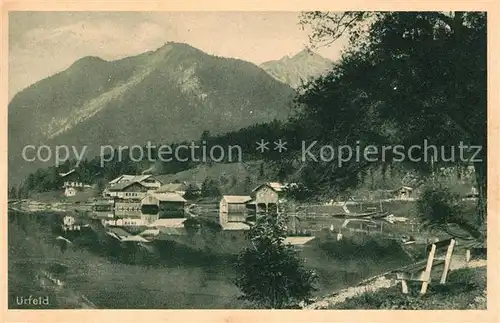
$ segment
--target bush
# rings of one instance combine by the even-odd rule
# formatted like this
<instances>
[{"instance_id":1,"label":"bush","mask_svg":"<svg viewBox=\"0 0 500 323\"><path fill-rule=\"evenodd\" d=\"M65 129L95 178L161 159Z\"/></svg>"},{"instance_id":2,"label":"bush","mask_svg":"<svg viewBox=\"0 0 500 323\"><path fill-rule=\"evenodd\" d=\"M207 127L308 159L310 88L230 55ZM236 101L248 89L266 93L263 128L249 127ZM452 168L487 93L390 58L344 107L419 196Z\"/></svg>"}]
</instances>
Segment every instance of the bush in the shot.
<instances>
[{"instance_id":1,"label":"bush","mask_svg":"<svg viewBox=\"0 0 500 323\"><path fill-rule=\"evenodd\" d=\"M417 202L417 208L423 224L428 226L445 224L460 221L463 217L463 213L464 205L460 196L451 192L448 188L432 185L424 188L418 201Z\"/></svg>"},{"instance_id":2,"label":"bush","mask_svg":"<svg viewBox=\"0 0 500 323\"><path fill-rule=\"evenodd\" d=\"M221 193L219 185L216 181L208 177L207 177L202 184L201 191L201 195L204 197L215 197L219 198L221 195Z\"/></svg>"},{"instance_id":3,"label":"bush","mask_svg":"<svg viewBox=\"0 0 500 323\"><path fill-rule=\"evenodd\" d=\"M189 184L186 189L185 193L183 197L188 200L191 200L199 197L200 193L196 186L193 184Z\"/></svg>"},{"instance_id":4,"label":"bush","mask_svg":"<svg viewBox=\"0 0 500 323\"><path fill-rule=\"evenodd\" d=\"M408 309L412 310L427 309L460 309L485 308L486 272L485 268L478 268L470 269L466 268L451 272L448 281L444 286L436 283L429 285L429 289L425 295L419 295L421 283L415 282L408 282L409 294L402 294L400 285L372 292L368 292L348 299L342 303L331 305L329 309Z\"/></svg>"},{"instance_id":5,"label":"bush","mask_svg":"<svg viewBox=\"0 0 500 323\"><path fill-rule=\"evenodd\" d=\"M309 300L315 288L317 277L314 272L304 267L304 260L300 259L291 245L285 245L283 241L285 236L284 220L277 216L267 216L258 219L257 223L248 231L248 237L253 246L242 251L239 255L236 266L239 275L235 283L244 294L241 298L251 302L260 308L273 308L277 309L292 308L301 302Z\"/></svg>"}]
</instances>

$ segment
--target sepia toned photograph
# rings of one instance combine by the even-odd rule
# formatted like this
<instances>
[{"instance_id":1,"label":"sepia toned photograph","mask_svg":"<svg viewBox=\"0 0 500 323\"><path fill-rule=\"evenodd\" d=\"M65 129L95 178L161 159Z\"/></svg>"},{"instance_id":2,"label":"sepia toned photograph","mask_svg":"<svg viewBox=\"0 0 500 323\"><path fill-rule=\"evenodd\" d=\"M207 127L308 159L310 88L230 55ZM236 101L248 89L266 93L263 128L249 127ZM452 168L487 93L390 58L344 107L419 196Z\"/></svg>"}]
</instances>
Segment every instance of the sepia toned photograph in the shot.
<instances>
[{"instance_id":1,"label":"sepia toned photograph","mask_svg":"<svg viewBox=\"0 0 500 323\"><path fill-rule=\"evenodd\" d=\"M12 11L8 12L8 175L7 248L8 266L8 309L22 310L73 309L119 309L370 310L487 310L487 46L487 12L480 11Z\"/></svg>"}]
</instances>

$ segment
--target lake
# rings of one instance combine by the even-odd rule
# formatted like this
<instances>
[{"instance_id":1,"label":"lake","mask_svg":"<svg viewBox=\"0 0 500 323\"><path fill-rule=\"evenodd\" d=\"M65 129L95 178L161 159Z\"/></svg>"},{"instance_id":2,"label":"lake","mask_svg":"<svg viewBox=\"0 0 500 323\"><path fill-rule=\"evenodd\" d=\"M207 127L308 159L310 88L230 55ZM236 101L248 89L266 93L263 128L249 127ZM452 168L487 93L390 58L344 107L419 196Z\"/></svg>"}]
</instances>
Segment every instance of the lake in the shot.
<instances>
[{"instance_id":1,"label":"lake","mask_svg":"<svg viewBox=\"0 0 500 323\"><path fill-rule=\"evenodd\" d=\"M237 274L233 269L234 255L224 254L222 246L240 241L215 238L212 249L205 246L199 250L173 243L163 252L148 261L149 265L141 264L143 256L134 251L117 249L110 252L109 247L102 247L102 237L98 235L85 239L74 239L74 245L63 252L57 247L52 222L58 217L52 214L38 215L9 212L9 295L10 305L15 295L24 291L28 293L51 293L57 300L57 308L78 308L82 304L74 300L80 297L86 298L98 308L159 308L201 308L205 309L242 308L245 304L236 298L241 294L233 282ZM347 240L339 242L326 237L315 240L311 245L304 247L300 254L305 260L306 266L316 271L319 277L320 290L315 294L320 296L356 283L368 277L399 266L409 260L393 241L375 241L368 237L356 240ZM41 270L37 261L27 262L21 271L15 264L27 259L59 261L68 265L68 272L60 275L60 279L64 282L64 286L49 290L38 281L35 274ZM126 258L116 257L116 252L120 255L127 254ZM215 253L213 249L219 249L223 252ZM140 263L125 263L132 260Z\"/></svg>"}]
</instances>

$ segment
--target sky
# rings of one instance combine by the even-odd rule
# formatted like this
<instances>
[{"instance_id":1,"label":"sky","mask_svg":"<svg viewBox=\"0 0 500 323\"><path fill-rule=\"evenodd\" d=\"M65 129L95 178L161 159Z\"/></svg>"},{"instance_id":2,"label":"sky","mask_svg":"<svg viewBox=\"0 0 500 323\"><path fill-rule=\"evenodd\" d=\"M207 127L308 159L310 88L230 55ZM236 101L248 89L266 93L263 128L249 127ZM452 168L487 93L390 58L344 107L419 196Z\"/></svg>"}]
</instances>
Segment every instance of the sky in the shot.
<instances>
[{"instance_id":1,"label":"sky","mask_svg":"<svg viewBox=\"0 0 500 323\"><path fill-rule=\"evenodd\" d=\"M157 49L169 41L187 43L207 53L225 57L237 58L260 64L266 61L279 59L286 55L292 56L309 45L308 30L303 30L299 24L299 12L28 12L9 12L9 100L22 89L42 79L65 69L77 60L85 56L97 56L107 60L113 60ZM340 40L329 47L318 49L318 54L333 60L337 60L346 41Z\"/></svg>"}]
</instances>

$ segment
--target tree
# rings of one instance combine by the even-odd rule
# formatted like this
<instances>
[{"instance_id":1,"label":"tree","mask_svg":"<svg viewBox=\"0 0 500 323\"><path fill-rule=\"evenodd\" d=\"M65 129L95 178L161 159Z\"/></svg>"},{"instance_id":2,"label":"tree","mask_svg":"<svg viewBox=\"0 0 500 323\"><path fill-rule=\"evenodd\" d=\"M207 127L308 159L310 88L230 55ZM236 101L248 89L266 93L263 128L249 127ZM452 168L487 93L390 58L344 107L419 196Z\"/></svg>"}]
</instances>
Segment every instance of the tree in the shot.
<instances>
[{"instance_id":1,"label":"tree","mask_svg":"<svg viewBox=\"0 0 500 323\"><path fill-rule=\"evenodd\" d=\"M9 199L13 199L18 198L18 191L17 191L16 187L12 186L11 188L10 186L8 193L8 197Z\"/></svg>"},{"instance_id":2,"label":"tree","mask_svg":"<svg viewBox=\"0 0 500 323\"><path fill-rule=\"evenodd\" d=\"M201 189L201 195L205 197L219 197L221 194L220 190L219 185L216 181L209 177L208 177L203 181Z\"/></svg>"},{"instance_id":3,"label":"tree","mask_svg":"<svg viewBox=\"0 0 500 323\"><path fill-rule=\"evenodd\" d=\"M105 182L104 178L98 178L96 183L98 191L101 193L103 192L106 187L106 180Z\"/></svg>"},{"instance_id":4,"label":"tree","mask_svg":"<svg viewBox=\"0 0 500 323\"><path fill-rule=\"evenodd\" d=\"M481 233L467 221L463 210L466 208L462 200L462 197L447 188L435 183L431 183L430 185L426 185L422 190L422 192L417 202L417 206L423 225L430 228L437 228L447 232L454 237L457 234L449 230L448 224L452 223L456 224L474 237L479 238L481 237Z\"/></svg>"},{"instance_id":5,"label":"tree","mask_svg":"<svg viewBox=\"0 0 500 323\"><path fill-rule=\"evenodd\" d=\"M199 196L197 187L193 184L189 183L187 187L184 196L184 198L189 200L192 199L193 199Z\"/></svg>"},{"instance_id":6,"label":"tree","mask_svg":"<svg viewBox=\"0 0 500 323\"><path fill-rule=\"evenodd\" d=\"M209 139L210 141L211 136L209 131L208 130L204 130L201 135L200 137L201 141L206 141L206 143Z\"/></svg>"},{"instance_id":7,"label":"tree","mask_svg":"<svg viewBox=\"0 0 500 323\"><path fill-rule=\"evenodd\" d=\"M293 307L303 301L307 301L315 289L317 277L314 272L305 268L302 260L297 256L296 252L291 245L284 245L284 239L286 234L284 217L275 215L268 215L258 219L254 226L248 231L248 238L254 247L244 249L239 255L236 265L239 275L235 283L243 294L242 298L255 303L258 307L279 309Z\"/></svg>"},{"instance_id":8,"label":"tree","mask_svg":"<svg viewBox=\"0 0 500 323\"><path fill-rule=\"evenodd\" d=\"M261 162L259 168L259 173L258 175L260 179L264 178L265 177L264 164L265 163Z\"/></svg>"},{"instance_id":9,"label":"tree","mask_svg":"<svg viewBox=\"0 0 500 323\"><path fill-rule=\"evenodd\" d=\"M422 146L424 138L438 147L459 147L461 143L468 146L482 146L474 166L479 195L476 222L483 224L486 212L486 14L479 12L380 12L376 13L354 12L335 13L307 12L302 15L302 23L314 27L310 38L315 45L322 46L342 37L348 37L350 45L330 74L308 85L298 102L304 106L303 117L314 119L320 130L324 130L328 136L320 139L341 142L348 140L358 140L367 144L396 144L408 147L416 144ZM412 165L420 171L429 171L432 163L428 160ZM333 171L328 171L326 177L333 178ZM355 172L365 165L361 164L353 168ZM455 158L454 163L469 163ZM465 157L471 157L471 152L467 150Z\"/></svg>"},{"instance_id":10,"label":"tree","mask_svg":"<svg viewBox=\"0 0 500 323\"><path fill-rule=\"evenodd\" d=\"M226 185L230 182L230 178L229 177L226 173L222 173L219 177L219 183L222 185Z\"/></svg>"},{"instance_id":11,"label":"tree","mask_svg":"<svg viewBox=\"0 0 500 323\"><path fill-rule=\"evenodd\" d=\"M252 188L252 178L251 180L250 176L246 176L243 183L243 188L244 192L248 193L251 192Z\"/></svg>"}]
</instances>

